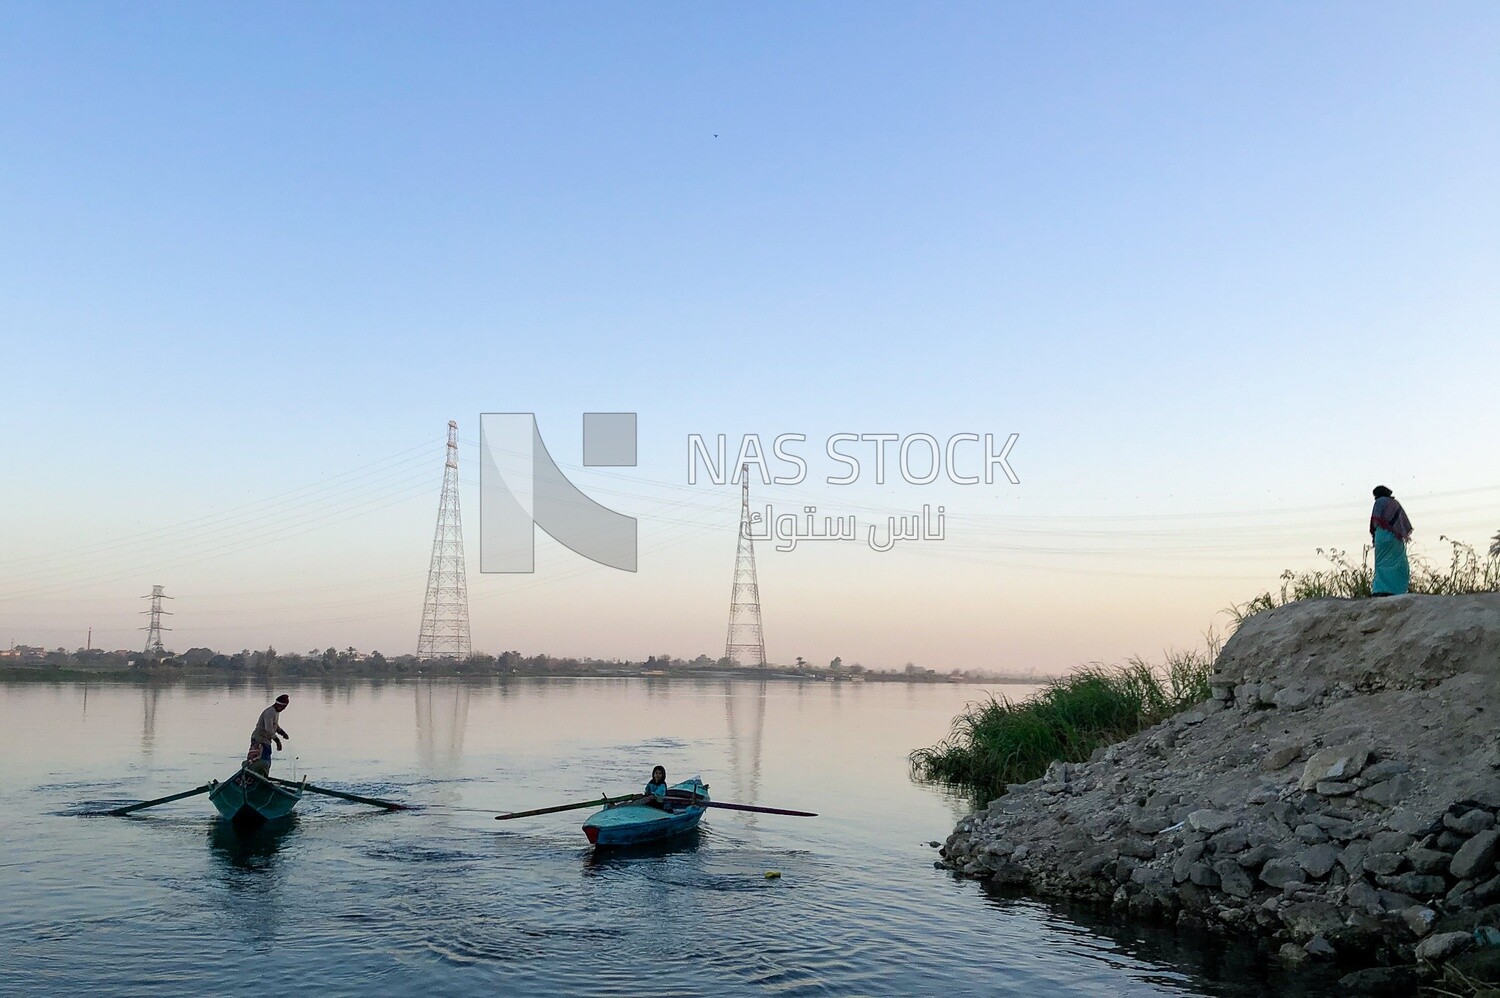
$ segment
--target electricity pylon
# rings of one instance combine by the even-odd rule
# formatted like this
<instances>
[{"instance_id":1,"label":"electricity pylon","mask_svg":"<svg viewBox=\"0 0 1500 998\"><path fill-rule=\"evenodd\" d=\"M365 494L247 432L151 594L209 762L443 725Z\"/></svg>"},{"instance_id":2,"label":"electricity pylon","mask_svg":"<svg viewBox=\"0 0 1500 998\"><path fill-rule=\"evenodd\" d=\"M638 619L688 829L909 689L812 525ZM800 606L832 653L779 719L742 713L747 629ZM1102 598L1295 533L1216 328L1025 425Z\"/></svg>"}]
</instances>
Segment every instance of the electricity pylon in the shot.
<instances>
[{"instance_id":1,"label":"electricity pylon","mask_svg":"<svg viewBox=\"0 0 1500 998\"><path fill-rule=\"evenodd\" d=\"M162 600L174 598L164 595L164 586L154 585L151 594L140 597L151 600L150 608L140 613L149 614L149 624L141 629L148 630L145 653L160 658L166 655L162 641L162 632L170 629L162 626L162 617L172 614L163 609Z\"/></svg>"},{"instance_id":2,"label":"electricity pylon","mask_svg":"<svg viewBox=\"0 0 1500 998\"><path fill-rule=\"evenodd\" d=\"M465 659L472 655L459 501L457 422L450 420L448 424L447 455L417 650L419 658L450 658Z\"/></svg>"},{"instance_id":3,"label":"electricity pylon","mask_svg":"<svg viewBox=\"0 0 1500 998\"><path fill-rule=\"evenodd\" d=\"M766 663L757 575L751 530L749 498L748 463L741 467L742 489L742 504L736 562L733 579L725 656L735 664L750 667L765 668Z\"/></svg>"}]
</instances>

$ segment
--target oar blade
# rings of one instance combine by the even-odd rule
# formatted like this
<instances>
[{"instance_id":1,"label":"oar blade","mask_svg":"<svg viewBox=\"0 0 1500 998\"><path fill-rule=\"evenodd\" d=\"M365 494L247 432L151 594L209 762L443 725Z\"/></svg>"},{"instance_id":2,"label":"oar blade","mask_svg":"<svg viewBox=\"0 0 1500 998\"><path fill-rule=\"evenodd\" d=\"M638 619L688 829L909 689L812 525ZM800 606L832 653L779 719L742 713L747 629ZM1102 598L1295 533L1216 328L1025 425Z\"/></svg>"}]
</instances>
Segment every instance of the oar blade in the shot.
<instances>
[{"instance_id":1,"label":"oar blade","mask_svg":"<svg viewBox=\"0 0 1500 998\"><path fill-rule=\"evenodd\" d=\"M603 796L597 799L503 814L495 816L495 820L509 820L519 818L536 816L610 804L627 799L631 795L620 795L615 797Z\"/></svg>"},{"instance_id":2,"label":"oar blade","mask_svg":"<svg viewBox=\"0 0 1500 998\"><path fill-rule=\"evenodd\" d=\"M300 789L304 791L334 798L381 808L392 811L412 809L411 805L382 799L363 796L343 791L333 790L304 782L300 783L273 777L259 777L270 782L284 787Z\"/></svg>"},{"instance_id":3,"label":"oar blade","mask_svg":"<svg viewBox=\"0 0 1500 998\"><path fill-rule=\"evenodd\" d=\"M787 816L816 817L818 813L806 811L761 806L738 804L729 802L709 801L705 805L712 808Z\"/></svg>"}]
</instances>

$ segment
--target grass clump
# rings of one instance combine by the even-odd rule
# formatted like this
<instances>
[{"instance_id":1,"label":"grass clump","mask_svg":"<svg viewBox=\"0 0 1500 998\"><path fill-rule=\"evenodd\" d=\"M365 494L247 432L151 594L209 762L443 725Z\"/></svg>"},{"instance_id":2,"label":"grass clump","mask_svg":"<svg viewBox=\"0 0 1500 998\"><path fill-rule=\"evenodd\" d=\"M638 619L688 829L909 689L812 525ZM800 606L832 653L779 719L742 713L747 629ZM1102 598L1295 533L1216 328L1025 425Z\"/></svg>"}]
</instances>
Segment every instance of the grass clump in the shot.
<instances>
[{"instance_id":1,"label":"grass clump","mask_svg":"<svg viewBox=\"0 0 1500 998\"><path fill-rule=\"evenodd\" d=\"M1317 553L1329 562L1326 567L1309 571L1284 571L1279 592L1265 591L1242 604L1233 604L1228 610L1237 626L1254 614L1300 600L1323 597L1360 598L1371 596L1373 575L1372 548L1367 545L1362 549L1361 560L1356 564L1344 550L1318 548ZM1450 558L1447 566L1435 565L1419 557L1411 557L1410 592L1439 595L1500 591L1500 541L1483 556L1471 545L1443 536L1441 540L1450 545Z\"/></svg>"},{"instance_id":2,"label":"grass clump","mask_svg":"<svg viewBox=\"0 0 1500 998\"><path fill-rule=\"evenodd\" d=\"M1168 653L1164 663L1154 666L1138 658L1116 667L1092 666L1050 682L1033 696L1020 701L992 697L969 705L957 718L948 737L938 745L913 751L909 758L914 778L967 789L978 801L1000 795L1008 783L1026 782L1041 776L1052 761L1083 762L1098 748L1117 742L1209 697L1208 680L1217 649L1217 640L1211 636L1208 649Z\"/></svg>"}]
</instances>

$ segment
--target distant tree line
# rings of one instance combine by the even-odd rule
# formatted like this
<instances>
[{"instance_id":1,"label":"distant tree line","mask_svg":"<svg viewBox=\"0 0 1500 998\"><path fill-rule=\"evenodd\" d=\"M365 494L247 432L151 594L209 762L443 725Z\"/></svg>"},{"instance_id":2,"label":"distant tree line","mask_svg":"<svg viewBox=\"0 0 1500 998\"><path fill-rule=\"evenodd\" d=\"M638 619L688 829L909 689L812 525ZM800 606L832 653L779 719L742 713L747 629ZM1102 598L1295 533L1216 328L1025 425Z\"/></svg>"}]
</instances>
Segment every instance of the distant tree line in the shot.
<instances>
[{"instance_id":1,"label":"distant tree line","mask_svg":"<svg viewBox=\"0 0 1500 998\"><path fill-rule=\"evenodd\" d=\"M450 675L587 676L659 673L678 675L729 671L822 678L915 682L979 681L996 677L973 670L940 672L908 663L900 670L875 670L834 657L826 666L817 666L798 656L793 666L770 666L763 670L739 668L729 659L701 654L691 660L656 654L643 660L561 657L544 654L526 655L514 650L494 655L480 652L464 658L422 658L409 654L388 656L378 651L362 652L353 647L314 649L304 653L243 649L233 654L199 646L157 657L144 652L91 649L65 650L20 646L0 653L0 671L11 670L157 675L200 674L253 677L384 677Z\"/></svg>"}]
</instances>

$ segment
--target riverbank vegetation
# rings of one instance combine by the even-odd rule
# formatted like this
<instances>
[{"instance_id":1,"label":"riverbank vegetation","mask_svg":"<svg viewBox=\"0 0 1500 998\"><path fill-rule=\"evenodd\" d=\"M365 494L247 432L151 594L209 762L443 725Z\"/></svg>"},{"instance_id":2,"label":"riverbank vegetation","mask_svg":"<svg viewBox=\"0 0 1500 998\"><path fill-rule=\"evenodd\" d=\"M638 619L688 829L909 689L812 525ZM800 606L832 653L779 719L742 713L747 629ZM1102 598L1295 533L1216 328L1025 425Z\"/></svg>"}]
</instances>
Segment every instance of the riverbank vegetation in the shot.
<instances>
[{"instance_id":1,"label":"riverbank vegetation","mask_svg":"<svg viewBox=\"0 0 1500 998\"><path fill-rule=\"evenodd\" d=\"M980 801L1000 795L1007 784L1025 782L1041 776L1053 761L1084 762L1099 748L1124 739L1208 697L1208 679L1217 650L1217 640L1211 636L1205 649L1167 653L1163 662L1156 665L1137 658L1119 667L1091 666L1046 684L1039 692L1019 702L998 696L970 704L954 723L950 736L938 745L911 753L912 772L918 779L966 788Z\"/></svg>"},{"instance_id":2,"label":"riverbank vegetation","mask_svg":"<svg viewBox=\"0 0 1500 998\"><path fill-rule=\"evenodd\" d=\"M1164 662L1154 665L1135 659L1114 669L1095 665L1048 683L1032 697L1018 702L998 697L970 704L955 721L948 737L937 745L910 753L913 777L965 789L979 802L999 795L1007 784L1027 782L1042 775L1053 761L1083 762L1099 747L1121 741L1209 697L1208 681L1220 643L1210 635L1207 648L1167 655ZM1318 549L1328 565L1314 570L1283 572L1279 590L1268 590L1227 610L1236 628L1253 614L1297 601L1321 597L1369 598L1374 571L1368 546L1357 563L1342 549ZM1442 595L1500 591L1500 537L1486 556L1470 545L1442 537L1451 549L1447 565L1411 558L1411 592Z\"/></svg>"},{"instance_id":3,"label":"riverbank vegetation","mask_svg":"<svg viewBox=\"0 0 1500 998\"><path fill-rule=\"evenodd\" d=\"M1280 590L1263 592L1242 604L1234 604L1227 610L1237 625L1254 614L1293 602L1319 597L1362 598L1371 596L1373 575L1372 550L1366 545L1357 564L1344 549L1318 549L1318 554L1327 561L1326 567L1311 570L1282 572ZM1445 595L1500 591L1500 542L1485 556L1472 546L1444 536L1439 539L1450 547L1450 556L1447 565L1437 564L1416 556L1411 557L1410 591L1414 593Z\"/></svg>"}]
</instances>

